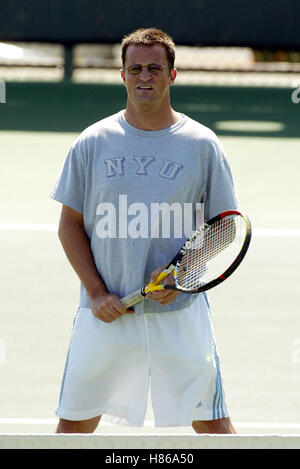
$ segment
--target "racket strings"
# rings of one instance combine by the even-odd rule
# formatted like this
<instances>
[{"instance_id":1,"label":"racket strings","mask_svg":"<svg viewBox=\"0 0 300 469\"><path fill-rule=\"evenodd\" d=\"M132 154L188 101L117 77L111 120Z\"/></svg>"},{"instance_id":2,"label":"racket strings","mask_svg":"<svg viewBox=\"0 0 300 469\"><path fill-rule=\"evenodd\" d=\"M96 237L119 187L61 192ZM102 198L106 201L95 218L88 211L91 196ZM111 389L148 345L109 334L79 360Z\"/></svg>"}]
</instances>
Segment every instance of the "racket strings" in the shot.
<instances>
[{"instance_id":1,"label":"racket strings","mask_svg":"<svg viewBox=\"0 0 300 469\"><path fill-rule=\"evenodd\" d=\"M189 290L197 289L222 275L227 270L238 255L244 242L247 227L244 219L240 216L230 217L222 219L199 233L197 237L193 239L188 250L186 252L181 261L175 277L178 284L182 289Z\"/></svg>"}]
</instances>

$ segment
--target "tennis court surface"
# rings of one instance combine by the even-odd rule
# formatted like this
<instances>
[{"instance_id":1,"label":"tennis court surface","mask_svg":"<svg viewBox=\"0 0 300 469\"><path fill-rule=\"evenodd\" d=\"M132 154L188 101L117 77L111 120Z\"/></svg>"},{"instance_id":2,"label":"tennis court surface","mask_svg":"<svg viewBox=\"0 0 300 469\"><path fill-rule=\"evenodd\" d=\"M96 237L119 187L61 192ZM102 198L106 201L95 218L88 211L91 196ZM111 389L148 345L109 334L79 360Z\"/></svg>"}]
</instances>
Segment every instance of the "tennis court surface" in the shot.
<instances>
[{"instance_id":1,"label":"tennis court surface","mask_svg":"<svg viewBox=\"0 0 300 469\"><path fill-rule=\"evenodd\" d=\"M230 159L242 208L247 212L252 222L254 235L247 257L236 273L210 294L213 321L220 354L227 398L232 418L241 436L251 434L266 438L262 444L272 445L267 435L280 435L284 444L299 445L300 425L300 295L299 282L300 248L299 186L298 177L300 166L300 104L292 104L290 88L179 85L173 89L174 108L187 114L212 128L219 136ZM90 123L125 107L124 87L113 84L105 85L54 83L27 83L7 82L7 103L0 105L1 177L0 198L1 214L0 229L1 249L0 410L0 434L20 434L24 436L22 445L31 444L26 434L53 434L56 424L55 413L66 354L79 295L79 283L66 260L57 238L56 229L60 207L48 197L71 142ZM193 428L154 428L150 399L143 429L100 424L94 437L101 435L114 435L127 436L131 434L155 438L160 435L173 435L175 445L195 444ZM146 444L140 440L130 443L123 444ZM210 445L209 436L202 445ZM0 437L0 446L7 443Z\"/></svg>"}]
</instances>

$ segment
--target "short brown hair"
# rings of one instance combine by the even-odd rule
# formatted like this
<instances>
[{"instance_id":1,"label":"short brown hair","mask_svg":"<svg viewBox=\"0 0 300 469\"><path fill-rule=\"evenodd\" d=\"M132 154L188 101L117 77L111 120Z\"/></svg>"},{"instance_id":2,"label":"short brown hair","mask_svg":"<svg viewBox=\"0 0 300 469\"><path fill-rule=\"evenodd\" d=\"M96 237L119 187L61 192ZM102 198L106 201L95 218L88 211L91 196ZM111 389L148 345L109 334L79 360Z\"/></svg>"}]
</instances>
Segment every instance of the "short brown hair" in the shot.
<instances>
[{"instance_id":1,"label":"short brown hair","mask_svg":"<svg viewBox=\"0 0 300 469\"><path fill-rule=\"evenodd\" d=\"M124 67L125 61L127 48L131 45L144 46L149 46L160 45L164 47L166 51L169 64L170 68L173 69L175 61L175 45L172 38L166 33L156 28L141 28L137 30L124 37L122 43L122 62Z\"/></svg>"}]
</instances>

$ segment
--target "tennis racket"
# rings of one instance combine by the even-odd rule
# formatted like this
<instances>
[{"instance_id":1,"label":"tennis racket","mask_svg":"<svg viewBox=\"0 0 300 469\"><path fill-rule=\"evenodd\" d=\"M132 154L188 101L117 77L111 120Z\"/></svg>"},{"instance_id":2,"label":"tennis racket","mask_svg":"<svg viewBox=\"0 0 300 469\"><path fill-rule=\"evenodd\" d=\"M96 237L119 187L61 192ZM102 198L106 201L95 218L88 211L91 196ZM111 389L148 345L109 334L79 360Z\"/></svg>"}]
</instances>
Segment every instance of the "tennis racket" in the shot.
<instances>
[{"instance_id":1,"label":"tennis racket","mask_svg":"<svg viewBox=\"0 0 300 469\"><path fill-rule=\"evenodd\" d=\"M155 282L143 286L138 290L120 299L127 309L143 300L148 292L160 291L166 289L176 290L187 293L197 293L208 290L218 285L230 276L240 264L245 256L251 240L251 225L247 216L235 210L229 210L221 213L208 221L201 226L192 234L169 264L158 276ZM174 277L174 284L166 285L161 285L161 282L173 271Z\"/></svg>"}]
</instances>

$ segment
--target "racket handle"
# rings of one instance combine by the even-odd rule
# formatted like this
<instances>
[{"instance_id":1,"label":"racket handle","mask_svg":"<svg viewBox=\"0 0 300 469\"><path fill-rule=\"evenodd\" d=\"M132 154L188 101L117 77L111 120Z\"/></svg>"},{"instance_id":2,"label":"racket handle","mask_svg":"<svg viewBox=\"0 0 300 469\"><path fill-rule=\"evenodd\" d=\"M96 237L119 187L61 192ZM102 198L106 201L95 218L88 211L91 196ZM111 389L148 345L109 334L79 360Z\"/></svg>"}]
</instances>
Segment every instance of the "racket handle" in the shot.
<instances>
[{"instance_id":1,"label":"racket handle","mask_svg":"<svg viewBox=\"0 0 300 469\"><path fill-rule=\"evenodd\" d=\"M145 287L144 288L145 293L144 296L141 292L141 289L137 290L134 292L122 298L121 298L120 302L128 309L130 307L140 302L144 299L147 292L152 291L160 291L164 289L164 285L156 285L158 284L168 276L170 272L174 270L174 266L175 265L171 264L161 272L160 273L156 279L155 282L150 283Z\"/></svg>"},{"instance_id":2,"label":"racket handle","mask_svg":"<svg viewBox=\"0 0 300 469\"><path fill-rule=\"evenodd\" d=\"M127 309L132 306L140 302L144 299L144 297L141 292L141 289L139 289L134 292L120 299L120 301Z\"/></svg>"}]
</instances>

